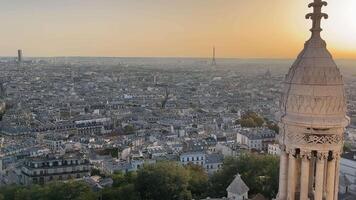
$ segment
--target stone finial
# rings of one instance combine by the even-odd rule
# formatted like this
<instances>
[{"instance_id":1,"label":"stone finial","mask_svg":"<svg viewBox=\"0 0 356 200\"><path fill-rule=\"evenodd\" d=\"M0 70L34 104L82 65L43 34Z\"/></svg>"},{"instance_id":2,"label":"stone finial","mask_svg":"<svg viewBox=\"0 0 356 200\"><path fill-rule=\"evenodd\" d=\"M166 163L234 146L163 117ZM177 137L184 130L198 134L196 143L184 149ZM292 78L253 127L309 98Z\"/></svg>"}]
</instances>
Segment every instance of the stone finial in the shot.
<instances>
[{"instance_id":1,"label":"stone finial","mask_svg":"<svg viewBox=\"0 0 356 200\"><path fill-rule=\"evenodd\" d=\"M312 32L312 36L320 36L320 32L322 31L321 26L321 19L323 18L327 19L328 17L329 16L321 11L323 6L327 6L327 2L320 0L314 0L314 2L309 4L309 8L313 7L313 13L310 13L306 15L306 19L311 19L313 23L313 25L311 29L309 30Z\"/></svg>"}]
</instances>

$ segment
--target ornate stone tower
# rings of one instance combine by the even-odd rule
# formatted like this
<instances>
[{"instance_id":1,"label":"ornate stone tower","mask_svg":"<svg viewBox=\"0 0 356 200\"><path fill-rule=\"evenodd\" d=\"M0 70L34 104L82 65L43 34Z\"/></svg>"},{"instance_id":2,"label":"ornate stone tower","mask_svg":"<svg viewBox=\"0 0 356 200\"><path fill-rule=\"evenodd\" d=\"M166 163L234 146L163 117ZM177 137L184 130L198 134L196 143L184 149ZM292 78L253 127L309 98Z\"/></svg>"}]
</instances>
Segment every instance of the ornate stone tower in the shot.
<instances>
[{"instance_id":1,"label":"ornate stone tower","mask_svg":"<svg viewBox=\"0 0 356 200\"><path fill-rule=\"evenodd\" d=\"M279 200L293 200L297 199L304 200L338 200L339 161L343 145L343 135L345 127L349 124L349 119L346 115L346 100L342 76L331 55L326 48L326 42L320 37L321 30L320 23L322 18L328 18L328 15L321 12L323 6L328 4L321 0L316 0L308 6L313 8L314 12L306 15L306 19L311 19L313 23L311 37L305 44L304 48L290 69L285 78L283 95L280 104L280 111L278 115L280 130L279 142L281 147L280 168L279 191L277 198Z\"/></svg>"}]
</instances>

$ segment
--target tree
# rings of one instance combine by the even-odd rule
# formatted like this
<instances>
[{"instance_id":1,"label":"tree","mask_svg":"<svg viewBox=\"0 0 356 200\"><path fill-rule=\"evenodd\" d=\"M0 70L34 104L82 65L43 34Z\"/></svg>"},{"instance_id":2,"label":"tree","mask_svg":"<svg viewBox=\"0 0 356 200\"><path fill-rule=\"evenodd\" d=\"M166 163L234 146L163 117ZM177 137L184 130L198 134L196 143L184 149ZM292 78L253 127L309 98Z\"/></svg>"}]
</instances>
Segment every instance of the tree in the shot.
<instances>
[{"instance_id":1,"label":"tree","mask_svg":"<svg viewBox=\"0 0 356 200\"><path fill-rule=\"evenodd\" d=\"M278 179L279 171L278 158L274 156L268 155L244 154L237 158L227 158L224 162L223 168L218 172L211 178L211 182L210 197L219 197L226 196L226 189L233 180L235 175L239 173L244 181L250 189L250 194L252 195L260 193L269 198L275 197L277 193L278 187Z\"/></svg>"},{"instance_id":2,"label":"tree","mask_svg":"<svg viewBox=\"0 0 356 200\"><path fill-rule=\"evenodd\" d=\"M262 127L264 123L265 122L263 118L256 113L254 112L249 111L242 115L240 120L238 120L238 123L243 127L253 128L254 127Z\"/></svg>"},{"instance_id":3,"label":"tree","mask_svg":"<svg viewBox=\"0 0 356 200\"><path fill-rule=\"evenodd\" d=\"M272 122L268 122L267 125L267 127L271 130L272 130L276 133L278 134L279 132L279 127L277 123Z\"/></svg>"},{"instance_id":4,"label":"tree","mask_svg":"<svg viewBox=\"0 0 356 200\"><path fill-rule=\"evenodd\" d=\"M248 118L244 119L240 119L239 122L241 126L241 127L245 127L250 128L257 127L257 123L255 123L255 121L251 118Z\"/></svg>"},{"instance_id":5,"label":"tree","mask_svg":"<svg viewBox=\"0 0 356 200\"><path fill-rule=\"evenodd\" d=\"M113 180L113 187L119 187L124 186L129 184L133 184L136 180L137 175L136 172L132 172L126 173L125 174L121 172L115 172L111 177Z\"/></svg>"},{"instance_id":6,"label":"tree","mask_svg":"<svg viewBox=\"0 0 356 200\"><path fill-rule=\"evenodd\" d=\"M84 199L91 200L95 200L97 199L96 195L91 189L89 186L82 182L76 181L72 181L74 182L65 182L67 183L60 182L56 182L50 183L44 186L43 187L44 191L43 192L45 198L43 199L60 200L79 200Z\"/></svg>"},{"instance_id":7,"label":"tree","mask_svg":"<svg viewBox=\"0 0 356 200\"><path fill-rule=\"evenodd\" d=\"M207 188L209 188L209 178L207 174L202 167L201 167L197 165L189 165L185 168L188 170L189 174L189 178L188 185L189 183L188 189L191 193L193 198L196 199L202 199L207 197L208 196L208 192Z\"/></svg>"},{"instance_id":8,"label":"tree","mask_svg":"<svg viewBox=\"0 0 356 200\"><path fill-rule=\"evenodd\" d=\"M343 146L343 151L346 152L350 152L352 149L352 145L350 143L346 142L345 142Z\"/></svg>"},{"instance_id":9,"label":"tree","mask_svg":"<svg viewBox=\"0 0 356 200\"><path fill-rule=\"evenodd\" d=\"M3 197L3 198L7 200L8 199L15 199L15 196L16 192L19 188L15 185L8 185L10 186L5 186L1 188L0 189L0 193Z\"/></svg>"},{"instance_id":10,"label":"tree","mask_svg":"<svg viewBox=\"0 0 356 200\"><path fill-rule=\"evenodd\" d=\"M43 186L37 185L33 185L28 187L18 186L8 186L0 189L0 194L7 200L39 200L37 199L46 200L96 200L97 198L96 194L91 190L89 186L82 182L69 182L65 183L61 182L61 183L54 182Z\"/></svg>"},{"instance_id":11,"label":"tree","mask_svg":"<svg viewBox=\"0 0 356 200\"><path fill-rule=\"evenodd\" d=\"M135 187L141 198L141 199L150 200L164 199L167 200L187 200L191 199L191 194L188 189L189 173L181 166L175 163L163 162L152 165L147 165L142 169L138 171L137 178L135 183Z\"/></svg>"},{"instance_id":12,"label":"tree","mask_svg":"<svg viewBox=\"0 0 356 200\"><path fill-rule=\"evenodd\" d=\"M105 188L102 192L102 196L101 194L102 199L109 200L140 200L139 195L135 189L135 188L134 184L129 184L116 188L117 187L109 188Z\"/></svg>"},{"instance_id":13,"label":"tree","mask_svg":"<svg viewBox=\"0 0 356 200\"><path fill-rule=\"evenodd\" d=\"M133 134L135 131L134 127L131 125L126 125L124 128L124 134L127 135Z\"/></svg>"}]
</instances>

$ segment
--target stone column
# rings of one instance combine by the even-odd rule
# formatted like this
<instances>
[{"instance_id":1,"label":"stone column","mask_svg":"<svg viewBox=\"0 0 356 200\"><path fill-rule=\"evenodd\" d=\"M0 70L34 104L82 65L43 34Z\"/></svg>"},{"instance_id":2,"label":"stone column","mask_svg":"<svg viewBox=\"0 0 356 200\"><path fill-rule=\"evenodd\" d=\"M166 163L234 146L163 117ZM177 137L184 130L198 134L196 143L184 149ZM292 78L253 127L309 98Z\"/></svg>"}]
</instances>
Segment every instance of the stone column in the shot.
<instances>
[{"instance_id":1,"label":"stone column","mask_svg":"<svg viewBox=\"0 0 356 200\"><path fill-rule=\"evenodd\" d=\"M336 152L338 153L335 153L335 158L334 156L336 168L335 173L335 180L334 195L334 200L338 200L339 184L339 178L340 162L340 152Z\"/></svg>"},{"instance_id":2,"label":"stone column","mask_svg":"<svg viewBox=\"0 0 356 200\"><path fill-rule=\"evenodd\" d=\"M327 172L328 170L327 177L327 193L326 200L334 200L334 196L335 182L336 176L335 178L336 170L336 165L335 156L333 152L332 161L331 159L328 163Z\"/></svg>"},{"instance_id":3,"label":"stone column","mask_svg":"<svg viewBox=\"0 0 356 200\"><path fill-rule=\"evenodd\" d=\"M315 172L315 156L312 154L310 161L309 176L309 193L312 194L313 194L314 190L314 186Z\"/></svg>"},{"instance_id":4,"label":"stone column","mask_svg":"<svg viewBox=\"0 0 356 200\"><path fill-rule=\"evenodd\" d=\"M290 150L289 154L288 171L288 189L287 200L295 200L295 193L296 183L295 176L296 160L295 155L296 153L294 149L292 150Z\"/></svg>"},{"instance_id":5,"label":"stone column","mask_svg":"<svg viewBox=\"0 0 356 200\"><path fill-rule=\"evenodd\" d=\"M281 148L280 162L280 166L279 183L279 188L278 199L281 200L285 200L287 197L287 189L288 171L288 156L285 150L285 148Z\"/></svg>"},{"instance_id":6,"label":"stone column","mask_svg":"<svg viewBox=\"0 0 356 200\"><path fill-rule=\"evenodd\" d=\"M314 200L321 200L323 199L323 195L324 177L324 169L325 161L327 157L327 153L325 152L317 152L316 170L315 183L315 187Z\"/></svg>"},{"instance_id":7,"label":"stone column","mask_svg":"<svg viewBox=\"0 0 356 200\"><path fill-rule=\"evenodd\" d=\"M311 152L309 151L302 151L301 154L302 163L301 166L301 172L300 191L300 200L306 200L308 199L309 189L309 180L310 164Z\"/></svg>"}]
</instances>

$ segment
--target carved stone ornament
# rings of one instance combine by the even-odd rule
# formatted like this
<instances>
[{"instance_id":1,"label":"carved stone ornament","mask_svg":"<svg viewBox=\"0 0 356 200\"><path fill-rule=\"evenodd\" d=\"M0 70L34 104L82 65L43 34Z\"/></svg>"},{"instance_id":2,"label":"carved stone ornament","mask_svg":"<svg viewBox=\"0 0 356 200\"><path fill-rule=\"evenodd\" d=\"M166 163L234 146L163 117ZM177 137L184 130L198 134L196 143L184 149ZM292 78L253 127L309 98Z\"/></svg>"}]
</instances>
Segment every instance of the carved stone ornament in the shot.
<instances>
[{"instance_id":1,"label":"carved stone ornament","mask_svg":"<svg viewBox=\"0 0 356 200\"><path fill-rule=\"evenodd\" d=\"M305 144L321 145L325 144L334 145L339 145L342 143L343 139L343 137L339 135L331 134L333 135L324 135L314 134L294 133L289 133L288 132L287 137L289 143L298 144L302 144L307 145Z\"/></svg>"},{"instance_id":2,"label":"carved stone ornament","mask_svg":"<svg viewBox=\"0 0 356 200\"><path fill-rule=\"evenodd\" d=\"M300 153L301 158L303 159L310 160L312 156L312 155L311 151L304 150L303 149Z\"/></svg>"},{"instance_id":3,"label":"carved stone ornament","mask_svg":"<svg viewBox=\"0 0 356 200\"><path fill-rule=\"evenodd\" d=\"M326 160L328 157L328 152L317 152L317 158L320 160Z\"/></svg>"}]
</instances>

